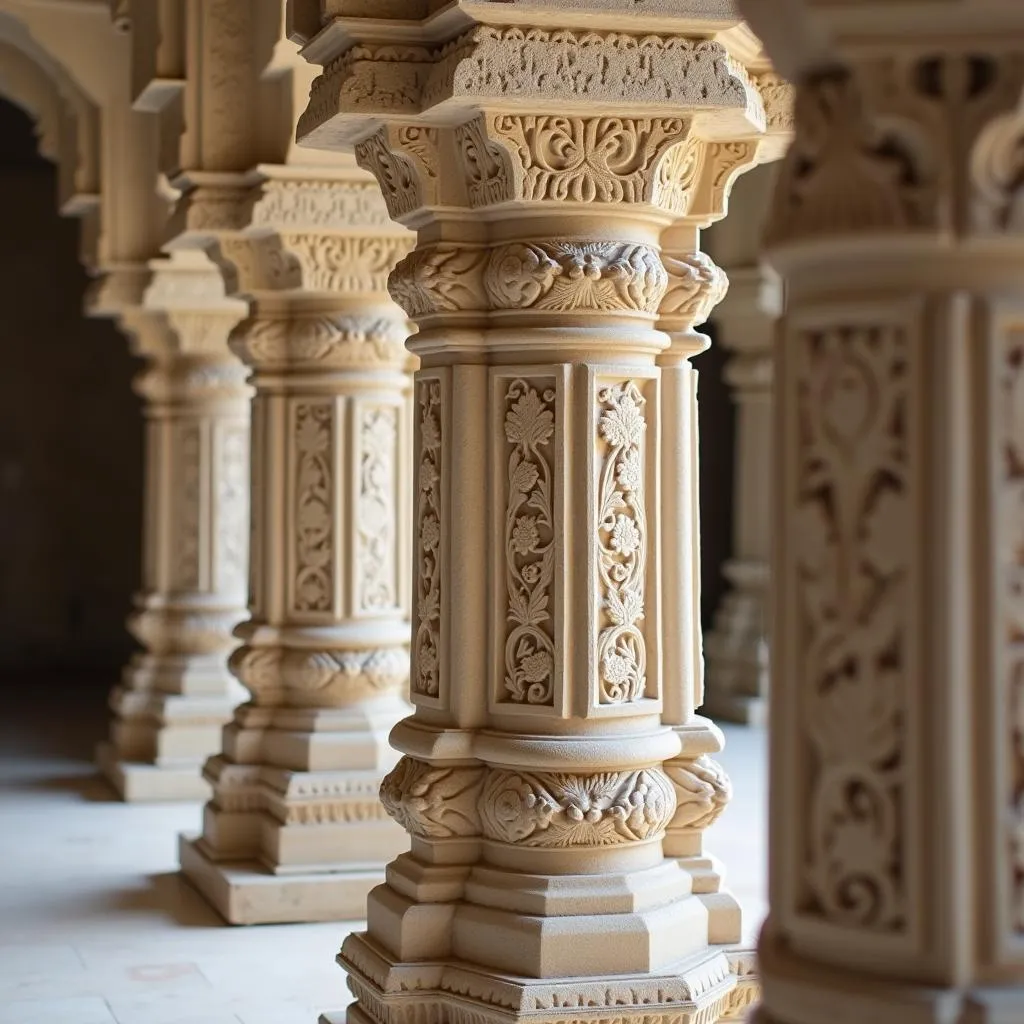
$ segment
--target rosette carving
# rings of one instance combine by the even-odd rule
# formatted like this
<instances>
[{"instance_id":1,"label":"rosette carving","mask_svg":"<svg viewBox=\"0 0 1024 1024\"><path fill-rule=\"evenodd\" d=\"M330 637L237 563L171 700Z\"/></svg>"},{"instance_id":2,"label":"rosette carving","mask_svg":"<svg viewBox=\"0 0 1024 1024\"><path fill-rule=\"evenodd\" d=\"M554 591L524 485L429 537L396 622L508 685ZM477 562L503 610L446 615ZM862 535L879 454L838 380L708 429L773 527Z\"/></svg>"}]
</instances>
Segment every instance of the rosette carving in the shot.
<instances>
[{"instance_id":1,"label":"rosette carving","mask_svg":"<svg viewBox=\"0 0 1024 1024\"><path fill-rule=\"evenodd\" d=\"M480 767L438 767L406 755L384 780L380 789L380 800L389 815L411 834L436 839L476 836L480 834L480 821L477 806L484 769Z\"/></svg>"},{"instance_id":2,"label":"rosette carving","mask_svg":"<svg viewBox=\"0 0 1024 1024\"><path fill-rule=\"evenodd\" d=\"M491 770L480 797L480 814L484 836L507 843L536 847L600 846L641 841L657 837L665 830L675 809L675 794L671 783L660 769L649 769L588 775L521 773L502 770Z\"/></svg>"}]
</instances>

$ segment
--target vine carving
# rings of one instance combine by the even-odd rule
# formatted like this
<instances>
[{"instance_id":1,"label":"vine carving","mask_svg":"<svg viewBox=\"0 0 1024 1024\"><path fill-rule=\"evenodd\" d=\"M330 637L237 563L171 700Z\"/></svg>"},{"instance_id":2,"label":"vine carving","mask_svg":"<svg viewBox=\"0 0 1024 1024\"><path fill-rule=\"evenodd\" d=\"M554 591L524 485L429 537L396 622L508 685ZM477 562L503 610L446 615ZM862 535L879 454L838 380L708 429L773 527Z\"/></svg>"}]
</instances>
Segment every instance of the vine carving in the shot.
<instances>
[{"instance_id":1,"label":"vine carving","mask_svg":"<svg viewBox=\"0 0 1024 1024\"><path fill-rule=\"evenodd\" d=\"M645 399L634 381L601 388L598 394L600 416L598 426L603 452L600 461L596 533L601 599L597 654L600 703L620 704L638 701L646 695L646 650L644 636L638 624L643 618L648 546L646 514L644 505Z\"/></svg>"},{"instance_id":2,"label":"vine carving","mask_svg":"<svg viewBox=\"0 0 1024 1024\"><path fill-rule=\"evenodd\" d=\"M333 411L331 404L303 402L295 406L294 437L296 465L295 515L296 519L295 544L296 567L294 589L294 608L301 612L328 612L333 606L334 576L332 558L334 534L332 484L333 479L332 462Z\"/></svg>"},{"instance_id":3,"label":"vine carving","mask_svg":"<svg viewBox=\"0 0 1024 1024\"><path fill-rule=\"evenodd\" d=\"M912 506L908 488L907 450L912 441L906 329L900 325L883 323L801 331L796 340L800 357L798 392L799 442L797 527L794 538L801 622L799 646L806 697L806 734L818 762L809 783L808 860L805 878L814 912L835 922L885 932L902 931L906 925L906 880L903 860L904 754L908 579L913 545Z\"/></svg>"},{"instance_id":4,"label":"vine carving","mask_svg":"<svg viewBox=\"0 0 1024 1024\"><path fill-rule=\"evenodd\" d=\"M442 459L441 383L438 379L424 378L417 383L420 452L417 478L418 492L416 517L417 541L416 631L414 643L413 693L436 698L440 693L441 620L441 483Z\"/></svg>"},{"instance_id":5,"label":"vine carving","mask_svg":"<svg viewBox=\"0 0 1024 1024\"><path fill-rule=\"evenodd\" d=\"M507 597L504 657L505 669L505 701L535 705L553 705L554 697L555 649L551 608L554 598L555 531L551 439L555 430L556 394L553 388L517 379L506 390L504 427L507 444L507 497L505 519L505 556Z\"/></svg>"}]
</instances>

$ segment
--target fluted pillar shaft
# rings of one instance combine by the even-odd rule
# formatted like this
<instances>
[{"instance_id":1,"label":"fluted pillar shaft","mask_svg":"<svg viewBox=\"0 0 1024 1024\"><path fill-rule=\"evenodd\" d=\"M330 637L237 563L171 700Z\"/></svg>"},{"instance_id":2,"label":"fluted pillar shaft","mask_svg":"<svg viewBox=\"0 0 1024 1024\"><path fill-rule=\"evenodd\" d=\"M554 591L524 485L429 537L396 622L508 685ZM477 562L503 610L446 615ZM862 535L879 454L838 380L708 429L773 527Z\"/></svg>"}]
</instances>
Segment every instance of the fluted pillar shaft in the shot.
<instances>
[{"instance_id":1,"label":"fluted pillar shaft","mask_svg":"<svg viewBox=\"0 0 1024 1024\"><path fill-rule=\"evenodd\" d=\"M367 932L347 939L339 956L357 1000L348 1019L381 1022L403 1018L410 1004L440 1019L502 1020L571 1005L657 1020L685 1013L710 1022L738 1012L750 993L736 981L750 960L723 950L685 860L700 844L665 844L677 810L677 787L665 764L701 753L685 746L681 731L693 725L699 636L693 612L695 490L666 502L666 467L682 466L692 484L693 392L684 340L700 311L681 309L696 291L712 305L715 291L689 264L677 271L661 250L666 229L682 223L681 249L692 255L708 206L755 157L764 126L763 101L755 85L717 42L686 39L689 21L677 19L678 37L587 36L585 4L544 9L544 30L387 17L369 27L357 16L334 21L305 51L326 67L299 126L300 139L327 148L352 142L359 163L377 175L393 218L418 229L418 247L394 270L390 291L419 327L408 346L421 359L414 396L416 426L411 716L394 729L391 740L404 756L381 790L384 805L411 835L411 850L388 865L387 882L369 894ZM687 565L683 600L667 600L664 551L675 544L672 567ZM650 92L623 71L632 62L668 79ZM717 137L744 140L720 146L703 135L700 110L713 107Z\"/></svg>"},{"instance_id":2,"label":"fluted pillar shaft","mask_svg":"<svg viewBox=\"0 0 1024 1024\"><path fill-rule=\"evenodd\" d=\"M382 865L405 846L404 833L388 818L376 797L382 778L396 761L386 735L407 708L403 693L408 679L408 508L410 503L412 429L405 316L386 293L387 273L408 247L404 230L389 224L377 185L350 160L328 169L264 166L261 184L231 186L196 175L189 217L200 225L211 202L252 209L249 227L217 234L215 250L251 305L230 346L252 370L253 387L250 620L237 631L242 642L230 667L251 696L224 731L223 747L203 771L213 788L200 838L181 841L182 869L229 921L236 923L361 917L367 889L382 879Z\"/></svg>"},{"instance_id":3,"label":"fluted pillar shaft","mask_svg":"<svg viewBox=\"0 0 1024 1024\"><path fill-rule=\"evenodd\" d=\"M1020 158L1024 129L1024 11L1019 4L922 3L912 19L889 20L891 5L867 3L854 21L823 5L786 5L791 29L772 39L770 4L746 4L797 85L796 135L780 174L767 236L767 255L786 282L786 310L778 334L773 655L770 912L759 946L765 993L759 1020L773 1024L823 1024L843 1016L889 1024L987 1024L1024 1019L1024 940L1022 856L1021 610L1024 422L1021 417L1024 261ZM921 24L935 26L925 45L917 34Z\"/></svg>"},{"instance_id":4,"label":"fluted pillar shaft","mask_svg":"<svg viewBox=\"0 0 1024 1024\"><path fill-rule=\"evenodd\" d=\"M151 282L140 306L127 310L120 319L147 365L135 384L143 398L146 422L143 581L128 628L144 648L128 665L109 702L114 713L109 742L100 747L99 764L126 800L200 799L210 792L199 771L205 759L219 747L220 731L244 695L227 668L228 655L237 643L231 631L245 616L248 523L249 391L245 368L226 346L229 332L245 313L245 304L224 298L219 275L159 259L151 265Z\"/></svg>"}]
</instances>

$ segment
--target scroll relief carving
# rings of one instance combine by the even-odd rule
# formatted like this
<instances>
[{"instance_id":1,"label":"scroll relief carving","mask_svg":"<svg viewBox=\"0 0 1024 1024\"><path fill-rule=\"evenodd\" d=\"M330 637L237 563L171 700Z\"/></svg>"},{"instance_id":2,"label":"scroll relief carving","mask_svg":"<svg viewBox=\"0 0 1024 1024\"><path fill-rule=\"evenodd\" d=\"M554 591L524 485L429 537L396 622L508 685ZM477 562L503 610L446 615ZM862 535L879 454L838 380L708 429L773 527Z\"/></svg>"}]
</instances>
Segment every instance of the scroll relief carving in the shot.
<instances>
[{"instance_id":1,"label":"scroll relief carving","mask_svg":"<svg viewBox=\"0 0 1024 1024\"><path fill-rule=\"evenodd\" d=\"M334 572L332 557L334 548L333 507L333 458L334 412L332 404L323 402L301 402L294 407L294 436L295 480L294 506L295 526L294 612L331 612L334 602Z\"/></svg>"},{"instance_id":2,"label":"scroll relief carving","mask_svg":"<svg viewBox=\"0 0 1024 1024\"><path fill-rule=\"evenodd\" d=\"M805 736L813 752L807 813L806 911L843 925L885 932L902 932L907 925L905 754L909 582L914 546L912 497L908 491L908 449L912 446L907 331L902 325L882 323L801 331L794 342L799 355L798 402L799 429L798 502L790 531L801 614L798 666L805 694Z\"/></svg>"},{"instance_id":3,"label":"scroll relief carving","mask_svg":"<svg viewBox=\"0 0 1024 1024\"><path fill-rule=\"evenodd\" d=\"M1008 818L1009 874L1007 891L1012 893L1011 926L1018 935L1024 935L1024 327L1005 330L999 349L1001 402L999 409L1002 460L997 515L1001 567L997 605L1002 611L996 634L1002 660L1006 701L1004 706L1010 734L1009 811Z\"/></svg>"},{"instance_id":4,"label":"scroll relief carving","mask_svg":"<svg viewBox=\"0 0 1024 1024\"><path fill-rule=\"evenodd\" d=\"M399 264L389 282L390 295L411 316L424 316L444 312L508 310L624 312L655 313L670 282L658 251L650 246L635 243L554 241L542 243L511 243L491 250L444 243L417 250Z\"/></svg>"},{"instance_id":5,"label":"scroll relief carving","mask_svg":"<svg viewBox=\"0 0 1024 1024\"><path fill-rule=\"evenodd\" d=\"M355 154L358 165L373 174L378 182L391 219L398 221L422 207L438 201L438 129L413 125L384 127L355 146Z\"/></svg>"},{"instance_id":6,"label":"scroll relief carving","mask_svg":"<svg viewBox=\"0 0 1024 1024\"><path fill-rule=\"evenodd\" d=\"M493 309L532 309L550 311L616 311L655 312L669 282L658 251L647 245L600 242L587 243L552 242L543 244L517 243L497 248L491 255L484 274L484 284Z\"/></svg>"},{"instance_id":7,"label":"scroll relief carving","mask_svg":"<svg viewBox=\"0 0 1024 1024\"><path fill-rule=\"evenodd\" d=\"M537 847L599 846L641 841L655 837L664 832L675 808L673 786L659 769L644 769L637 771L580 775L517 772L490 770L480 800L480 815L484 836L504 842Z\"/></svg>"},{"instance_id":8,"label":"scroll relief carving","mask_svg":"<svg viewBox=\"0 0 1024 1024\"><path fill-rule=\"evenodd\" d=\"M305 290L334 293L353 292L386 292L390 271L409 250L412 240L384 236L364 237L338 234L306 232L281 234L281 240L288 252L296 258L301 269L302 286Z\"/></svg>"},{"instance_id":9,"label":"scroll relief carving","mask_svg":"<svg viewBox=\"0 0 1024 1024\"><path fill-rule=\"evenodd\" d=\"M436 766L405 756L382 783L380 799L390 815L412 834L438 839L481 835L502 842L534 847L602 846L647 840L662 835L676 807L672 785L662 771L656 768L585 775L512 771L479 767Z\"/></svg>"},{"instance_id":10,"label":"scroll relief carving","mask_svg":"<svg viewBox=\"0 0 1024 1024\"><path fill-rule=\"evenodd\" d=\"M435 767L426 762L405 756L384 780L380 790L380 800L387 812L409 833L437 839L480 835L480 826L477 805L484 771L483 767Z\"/></svg>"},{"instance_id":11,"label":"scroll relief carving","mask_svg":"<svg viewBox=\"0 0 1024 1024\"><path fill-rule=\"evenodd\" d=\"M598 390L598 461L596 542L601 596L597 653L598 697L601 704L621 704L641 700L646 694L646 645L639 623L643 619L648 547L647 520L644 504L646 423L643 410L646 400L635 382L628 381Z\"/></svg>"},{"instance_id":12,"label":"scroll relief carving","mask_svg":"<svg viewBox=\"0 0 1024 1024\"><path fill-rule=\"evenodd\" d=\"M396 465L399 410L393 405L363 409L360 427L360 481L358 531L359 606L364 611L394 608L397 602L396 585L395 544L397 491Z\"/></svg>"},{"instance_id":13,"label":"scroll relief carving","mask_svg":"<svg viewBox=\"0 0 1024 1024\"><path fill-rule=\"evenodd\" d=\"M659 165L666 152L686 139L690 123L682 118L571 117L562 115L500 115L488 115L460 131L461 148L466 161L470 196L473 206L516 199L532 201L566 201L584 203L638 203L651 201L659 176Z\"/></svg>"},{"instance_id":14,"label":"scroll relief carving","mask_svg":"<svg viewBox=\"0 0 1024 1024\"><path fill-rule=\"evenodd\" d=\"M506 615L504 654L504 701L550 706L554 705L555 645L553 627L555 537L552 437L555 431L556 395L552 379L540 382L516 380L506 390L504 427L507 444L507 491L505 521Z\"/></svg>"},{"instance_id":15,"label":"scroll relief carving","mask_svg":"<svg viewBox=\"0 0 1024 1024\"><path fill-rule=\"evenodd\" d=\"M720 816L733 796L731 783L722 766L705 754L689 762L674 761L666 763L664 768L675 789L676 810L670 826L676 828L686 828L701 831L711 826Z\"/></svg>"},{"instance_id":16,"label":"scroll relief carving","mask_svg":"<svg viewBox=\"0 0 1024 1024\"><path fill-rule=\"evenodd\" d=\"M678 318L691 326L699 326L707 321L712 311L725 296L729 283L726 274L702 251L674 255L664 255L662 259L669 278L669 285L662 301L660 312L664 318Z\"/></svg>"},{"instance_id":17,"label":"scroll relief carving","mask_svg":"<svg viewBox=\"0 0 1024 1024\"><path fill-rule=\"evenodd\" d=\"M442 434L441 381L425 377L416 383L419 420L419 463L417 477L418 494L416 513L416 630L414 638L412 692L430 697L438 697L440 692L441 617L441 502Z\"/></svg>"},{"instance_id":18,"label":"scroll relief carving","mask_svg":"<svg viewBox=\"0 0 1024 1024\"><path fill-rule=\"evenodd\" d=\"M406 357L404 345L407 331L399 316L392 319L374 317L314 315L299 318L250 320L241 325L231 338L230 347L247 364L263 368L280 367L296 369L305 364L316 364L320 367L362 366L377 363L402 365Z\"/></svg>"}]
</instances>

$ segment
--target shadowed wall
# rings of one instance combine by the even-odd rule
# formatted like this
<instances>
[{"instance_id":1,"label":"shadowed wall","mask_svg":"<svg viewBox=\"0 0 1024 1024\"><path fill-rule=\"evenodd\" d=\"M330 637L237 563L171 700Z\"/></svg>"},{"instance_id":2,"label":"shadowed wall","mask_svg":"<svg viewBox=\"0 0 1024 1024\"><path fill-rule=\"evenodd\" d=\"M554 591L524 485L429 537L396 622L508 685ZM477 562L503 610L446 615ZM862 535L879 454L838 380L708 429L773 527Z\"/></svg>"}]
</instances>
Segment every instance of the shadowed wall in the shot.
<instances>
[{"instance_id":1,"label":"shadowed wall","mask_svg":"<svg viewBox=\"0 0 1024 1024\"><path fill-rule=\"evenodd\" d=\"M97 676L96 686L108 687L133 647L123 623L140 576L142 484L142 434L139 402L129 387L138 364L128 353L126 340L108 320L86 320L80 312L88 278L78 260L78 223L56 212L56 169L37 155L31 120L18 109L0 100L0 302L4 351L0 382L0 669L5 675L54 671Z\"/></svg>"}]
</instances>

